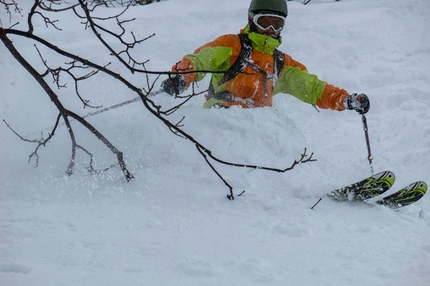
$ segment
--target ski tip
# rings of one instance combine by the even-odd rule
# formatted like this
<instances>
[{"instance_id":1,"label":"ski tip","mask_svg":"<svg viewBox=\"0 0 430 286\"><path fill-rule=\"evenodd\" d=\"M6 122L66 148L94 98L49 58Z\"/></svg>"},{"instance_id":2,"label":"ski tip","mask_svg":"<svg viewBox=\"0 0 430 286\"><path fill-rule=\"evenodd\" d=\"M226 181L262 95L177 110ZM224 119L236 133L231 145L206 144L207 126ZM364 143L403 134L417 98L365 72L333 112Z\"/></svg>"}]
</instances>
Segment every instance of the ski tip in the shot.
<instances>
[{"instance_id":1,"label":"ski tip","mask_svg":"<svg viewBox=\"0 0 430 286\"><path fill-rule=\"evenodd\" d=\"M395 180L395 176L393 172L391 171L382 171L378 173L371 176L370 178L381 179L389 179L393 184Z\"/></svg>"}]
</instances>

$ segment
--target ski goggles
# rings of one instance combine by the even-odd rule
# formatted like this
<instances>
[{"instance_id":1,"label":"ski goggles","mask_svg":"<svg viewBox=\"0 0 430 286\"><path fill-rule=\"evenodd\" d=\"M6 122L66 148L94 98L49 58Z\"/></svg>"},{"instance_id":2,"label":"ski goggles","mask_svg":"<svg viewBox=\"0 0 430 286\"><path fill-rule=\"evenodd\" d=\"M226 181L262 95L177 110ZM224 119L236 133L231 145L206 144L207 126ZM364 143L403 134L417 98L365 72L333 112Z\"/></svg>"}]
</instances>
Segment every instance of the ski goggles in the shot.
<instances>
[{"instance_id":1,"label":"ski goggles","mask_svg":"<svg viewBox=\"0 0 430 286\"><path fill-rule=\"evenodd\" d=\"M275 14L255 14L251 12L249 14L249 19L260 29L266 31L271 28L276 32L278 33L283 29L285 22L286 17Z\"/></svg>"}]
</instances>

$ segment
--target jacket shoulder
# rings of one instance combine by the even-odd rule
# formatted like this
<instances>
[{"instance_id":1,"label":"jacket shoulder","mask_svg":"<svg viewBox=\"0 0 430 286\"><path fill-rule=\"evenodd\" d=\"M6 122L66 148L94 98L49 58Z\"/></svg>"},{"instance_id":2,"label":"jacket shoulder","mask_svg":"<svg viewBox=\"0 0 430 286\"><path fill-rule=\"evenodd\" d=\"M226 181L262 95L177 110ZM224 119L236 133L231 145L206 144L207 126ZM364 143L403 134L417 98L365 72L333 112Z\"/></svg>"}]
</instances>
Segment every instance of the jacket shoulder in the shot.
<instances>
[{"instance_id":1,"label":"jacket shoulder","mask_svg":"<svg viewBox=\"0 0 430 286\"><path fill-rule=\"evenodd\" d=\"M296 60L295 60L289 55L285 53L283 53L285 59L284 66L298 67L300 69L304 71L307 71L307 68L303 64Z\"/></svg>"},{"instance_id":2,"label":"jacket shoulder","mask_svg":"<svg viewBox=\"0 0 430 286\"><path fill-rule=\"evenodd\" d=\"M201 49L206 48L225 47L229 47L233 49L234 50L239 50L240 52L241 47L241 43L239 38L237 34L226 34L216 38L216 39L198 48L194 53L198 53Z\"/></svg>"}]
</instances>

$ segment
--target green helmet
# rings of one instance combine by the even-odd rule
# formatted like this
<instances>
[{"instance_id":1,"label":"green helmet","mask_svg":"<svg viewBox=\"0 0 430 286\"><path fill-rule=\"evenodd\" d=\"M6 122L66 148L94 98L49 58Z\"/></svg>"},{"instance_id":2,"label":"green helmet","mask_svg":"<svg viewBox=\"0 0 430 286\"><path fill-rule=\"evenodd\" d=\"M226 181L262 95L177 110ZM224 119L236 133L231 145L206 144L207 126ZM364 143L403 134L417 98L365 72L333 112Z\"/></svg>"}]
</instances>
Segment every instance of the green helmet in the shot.
<instances>
[{"instance_id":1,"label":"green helmet","mask_svg":"<svg viewBox=\"0 0 430 286\"><path fill-rule=\"evenodd\" d=\"M286 0L252 0L250 4L249 11L249 12L253 12L261 10L266 10L275 12L280 14L286 17L288 14L288 12Z\"/></svg>"}]
</instances>

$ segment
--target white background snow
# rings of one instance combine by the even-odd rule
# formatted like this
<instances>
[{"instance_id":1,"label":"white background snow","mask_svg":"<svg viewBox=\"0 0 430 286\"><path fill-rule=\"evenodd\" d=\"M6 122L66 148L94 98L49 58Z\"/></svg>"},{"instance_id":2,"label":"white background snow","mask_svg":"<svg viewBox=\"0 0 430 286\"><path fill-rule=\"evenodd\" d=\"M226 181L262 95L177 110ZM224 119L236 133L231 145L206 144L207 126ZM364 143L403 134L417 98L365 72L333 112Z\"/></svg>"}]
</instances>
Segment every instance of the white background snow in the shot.
<instances>
[{"instance_id":1,"label":"white background snow","mask_svg":"<svg viewBox=\"0 0 430 286\"><path fill-rule=\"evenodd\" d=\"M126 184L118 167L98 175L90 175L84 170L89 158L79 152L75 175L67 178L65 171L70 159L70 140L63 126L52 141L39 151L39 167L27 160L35 146L20 140L2 122L0 129L0 286L55 285L73 286L164 285L354 285L430 285L430 196L399 211L363 203L338 203L326 197L327 192L371 175L360 115L354 112L318 111L288 95L276 95L272 108L250 109L206 110L202 108L203 96L194 99L170 118L174 121L185 115L184 129L221 159L235 162L285 168L298 158L305 147L319 161L300 165L283 174L213 164L233 186L236 195L246 189L244 195L231 202L226 197L228 190L212 171L191 143L174 135L138 102L89 118L125 155L126 163L136 179ZM371 98L371 109L367 116L375 172L390 170L396 174L395 190L417 180L430 181L430 2L426 0L313 0L307 5L291 1L281 49L306 65L309 71L324 80L352 92L364 92ZM137 47L134 55L143 61L150 59L147 69L166 71L185 54L225 33L237 33L247 22L248 0L170 0L130 9L123 18L136 17L127 27L140 38L156 33L154 37ZM20 133L34 139L46 134L56 119L56 109L42 90L1 44L0 47L1 117ZM101 64L114 60L70 12L50 15L64 31L59 32L37 20L36 32L60 47ZM83 87L81 94L93 104L108 106L136 96L111 78L100 75L89 85ZM90 134L75 123L78 141L95 154L95 167L101 169L115 162L114 156ZM42 64L31 41L11 36L21 53L42 70ZM72 83L65 77L70 87L61 94L66 106L83 115L89 112L74 96ZM162 93L153 100L167 108L179 102ZM64 59L54 56L38 45L52 66L64 63ZM122 73L134 83L144 86L145 76ZM100 8L103 15L113 15L122 9ZM25 29L25 19L14 14L13 19L22 23L15 28ZM5 12L0 11L3 27L10 25ZM208 86L208 76L198 87L202 91ZM31 1L19 1L26 10ZM311 210L321 196L323 201Z\"/></svg>"}]
</instances>

